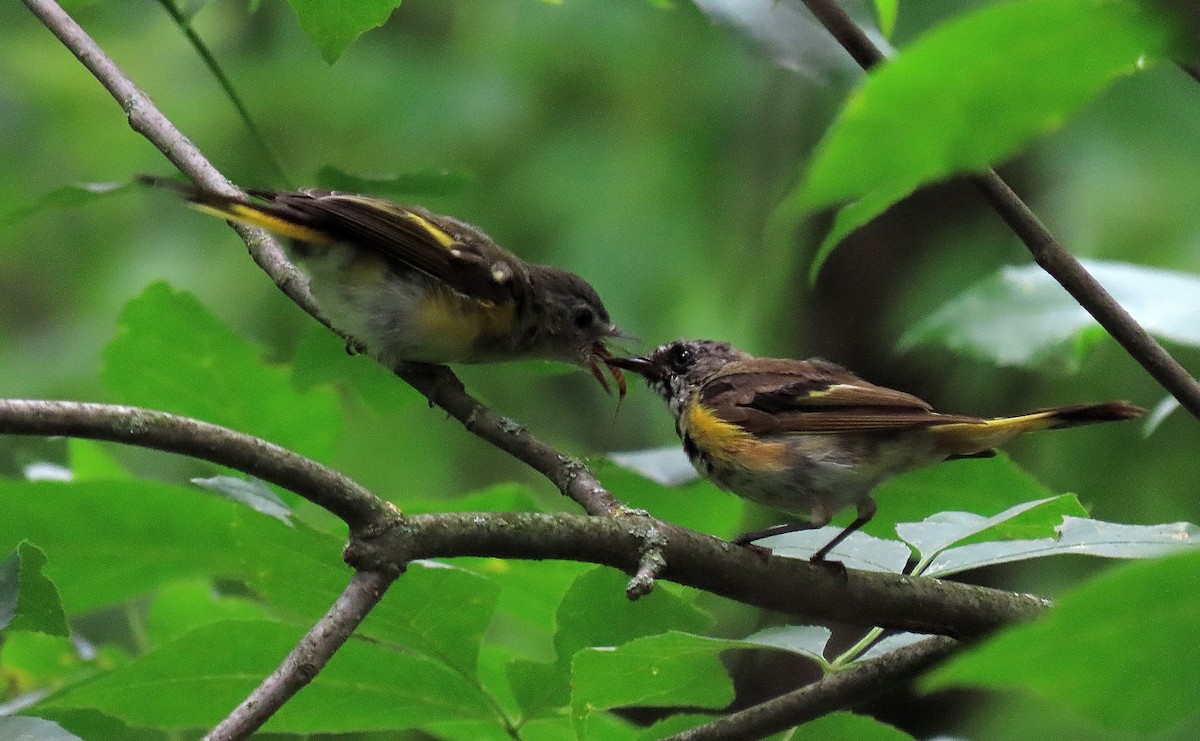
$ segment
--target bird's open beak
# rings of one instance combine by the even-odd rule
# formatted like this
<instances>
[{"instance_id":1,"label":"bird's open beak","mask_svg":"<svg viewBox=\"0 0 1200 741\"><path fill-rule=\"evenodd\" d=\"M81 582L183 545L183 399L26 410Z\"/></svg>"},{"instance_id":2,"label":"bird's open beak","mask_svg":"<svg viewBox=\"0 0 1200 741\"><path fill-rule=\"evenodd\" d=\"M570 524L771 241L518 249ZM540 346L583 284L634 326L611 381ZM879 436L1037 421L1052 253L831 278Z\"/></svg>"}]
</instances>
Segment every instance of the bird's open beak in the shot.
<instances>
[{"instance_id":1,"label":"bird's open beak","mask_svg":"<svg viewBox=\"0 0 1200 741\"><path fill-rule=\"evenodd\" d=\"M649 381L661 381L664 375L663 370L659 364L644 357L615 358L615 357L605 361L615 374L618 368L639 374Z\"/></svg>"}]
</instances>

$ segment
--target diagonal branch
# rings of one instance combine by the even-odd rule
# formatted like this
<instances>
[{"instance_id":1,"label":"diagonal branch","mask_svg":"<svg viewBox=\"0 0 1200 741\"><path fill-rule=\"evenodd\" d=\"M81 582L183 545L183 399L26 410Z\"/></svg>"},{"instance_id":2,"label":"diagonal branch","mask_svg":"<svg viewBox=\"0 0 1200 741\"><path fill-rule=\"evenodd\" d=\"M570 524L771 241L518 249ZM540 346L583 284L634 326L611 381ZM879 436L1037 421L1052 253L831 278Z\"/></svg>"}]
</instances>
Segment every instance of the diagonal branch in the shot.
<instances>
[{"instance_id":1,"label":"diagonal branch","mask_svg":"<svg viewBox=\"0 0 1200 741\"><path fill-rule=\"evenodd\" d=\"M277 668L236 708L204 737L204 741L236 741L247 738L258 729L293 696L316 676L384 595L396 576L373 571L359 571L354 574L346 588L322 618L316 622Z\"/></svg>"},{"instance_id":2,"label":"diagonal branch","mask_svg":"<svg viewBox=\"0 0 1200 741\"><path fill-rule=\"evenodd\" d=\"M590 515L622 514L627 510L607 491L583 464L569 458L470 396L449 368L408 365L393 370L396 374L465 425L469 431L524 462L551 480L565 495L579 502ZM157 108L150 99L54 0L23 0L28 7L93 74L128 114L131 127L144 136L185 174L202 187L224 194L235 195L239 192ZM246 244L253 259L294 303L349 342L353 340L325 320L309 291L307 278L288 261L279 242L263 229L233 225Z\"/></svg>"},{"instance_id":3,"label":"diagonal branch","mask_svg":"<svg viewBox=\"0 0 1200 741\"><path fill-rule=\"evenodd\" d=\"M1050 232L1024 202L993 169L970 177L992 206L1029 249L1035 261L1065 289L1136 361L1195 417L1200 420L1200 383L1153 338L1130 315ZM834 0L803 0L804 4L856 61L866 70L884 60L884 55Z\"/></svg>"},{"instance_id":4,"label":"diagonal branch","mask_svg":"<svg viewBox=\"0 0 1200 741\"><path fill-rule=\"evenodd\" d=\"M669 737L663 741L722 741L764 737L796 726L835 711L855 706L913 678L947 656L960 645L958 641L943 637L934 637L902 648L876 659L857 663L844 671L834 674L781 696Z\"/></svg>"}]
</instances>

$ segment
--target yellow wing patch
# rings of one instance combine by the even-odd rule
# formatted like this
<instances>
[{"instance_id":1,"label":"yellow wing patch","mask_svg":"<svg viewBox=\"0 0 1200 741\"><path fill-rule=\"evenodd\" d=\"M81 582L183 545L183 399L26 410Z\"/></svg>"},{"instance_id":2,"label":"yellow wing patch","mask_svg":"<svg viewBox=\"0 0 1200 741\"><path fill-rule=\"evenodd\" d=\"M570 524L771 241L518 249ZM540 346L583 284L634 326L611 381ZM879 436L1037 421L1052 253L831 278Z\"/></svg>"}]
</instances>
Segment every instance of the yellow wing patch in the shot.
<instances>
[{"instance_id":1,"label":"yellow wing patch","mask_svg":"<svg viewBox=\"0 0 1200 741\"><path fill-rule=\"evenodd\" d=\"M417 214L410 211L403 211L401 216L415 223L432 237L444 248L449 248L457 241L451 236L428 220Z\"/></svg>"},{"instance_id":2,"label":"yellow wing patch","mask_svg":"<svg viewBox=\"0 0 1200 741\"><path fill-rule=\"evenodd\" d=\"M781 471L787 468L787 445L782 442L767 442L758 439L741 427L724 420L698 402L693 402L681 422L681 429L695 444L702 454L721 463L732 464L760 471Z\"/></svg>"},{"instance_id":3,"label":"yellow wing patch","mask_svg":"<svg viewBox=\"0 0 1200 741\"><path fill-rule=\"evenodd\" d=\"M200 203L192 203L191 206L197 210L227 220L262 228L285 237L308 243L329 244L333 242L332 238L326 233L281 218L244 204L230 203L222 206Z\"/></svg>"}]
</instances>

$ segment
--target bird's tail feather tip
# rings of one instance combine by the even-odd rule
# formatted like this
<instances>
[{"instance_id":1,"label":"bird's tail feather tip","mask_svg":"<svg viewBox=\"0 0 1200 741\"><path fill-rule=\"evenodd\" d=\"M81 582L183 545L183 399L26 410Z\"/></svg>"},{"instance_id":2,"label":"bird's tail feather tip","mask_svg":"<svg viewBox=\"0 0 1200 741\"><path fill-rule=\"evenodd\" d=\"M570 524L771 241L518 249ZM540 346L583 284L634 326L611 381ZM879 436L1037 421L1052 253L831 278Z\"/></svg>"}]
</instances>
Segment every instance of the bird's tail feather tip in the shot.
<instances>
[{"instance_id":1,"label":"bird's tail feather tip","mask_svg":"<svg viewBox=\"0 0 1200 741\"><path fill-rule=\"evenodd\" d=\"M1050 410L1054 427L1065 427L1111 421L1118 421L1136 418L1144 413L1143 409L1123 401L1113 401L1101 403L1077 405Z\"/></svg>"}]
</instances>

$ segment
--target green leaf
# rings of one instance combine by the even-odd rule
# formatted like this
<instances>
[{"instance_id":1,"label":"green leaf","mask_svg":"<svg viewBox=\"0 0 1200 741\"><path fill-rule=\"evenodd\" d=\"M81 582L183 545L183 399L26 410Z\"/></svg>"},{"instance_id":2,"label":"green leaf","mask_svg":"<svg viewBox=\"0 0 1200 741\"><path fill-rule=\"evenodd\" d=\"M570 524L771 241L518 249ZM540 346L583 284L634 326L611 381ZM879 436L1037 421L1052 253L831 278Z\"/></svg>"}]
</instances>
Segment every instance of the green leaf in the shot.
<instances>
[{"instance_id":1,"label":"green leaf","mask_svg":"<svg viewBox=\"0 0 1200 741\"><path fill-rule=\"evenodd\" d=\"M572 708L577 718L600 709L627 706L684 706L719 708L728 705L734 698L732 682L719 657L721 651L740 646L736 643L673 631L665 634L636 639L618 647L589 648L579 652L572 661Z\"/></svg>"},{"instance_id":2,"label":"green leaf","mask_svg":"<svg viewBox=\"0 0 1200 741\"><path fill-rule=\"evenodd\" d=\"M861 198L839 209L830 230L819 244L809 268L808 276L810 285L815 284L822 268L830 255L847 236L885 211L912 192L914 188L907 185L902 185L892 189L881 189L865 195ZM803 215L802 211L792 208L778 211L780 219L787 218L788 213L795 214L797 218Z\"/></svg>"},{"instance_id":3,"label":"green leaf","mask_svg":"<svg viewBox=\"0 0 1200 741\"><path fill-rule=\"evenodd\" d=\"M1010 628L934 670L923 683L925 690L965 685L1000 690L1025 690L1065 706L1109 728L1140 734L1154 733L1195 717L1200 706L1200 642L1194 640L1196 625L1200 623L1200 593L1194 587L1200 575L1200 553L1192 553L1117 567L1061 597L1055 607L1034 623ZM1139 666L1153 671L1136 671L1136 682L1130 673Z\"/></svg>"},{"instance_id":4,"label":"green leaf","mask_svg":"<svg viewBox=\"0 0 1200 741\"><path fill-rule=\"evenodd\" d=\"M149 729L133 729L106 715L92 710L67 710L55 711L44 708L39 710L40 716L57 724L87 741L174 741L174 739L160 731Z\"/></svg>"},{"instance_id":5,"label":"green leaf","mask_svg":"<svg viewBox=\"0 0 1200 741\"><path fill-rule=\"evenodd\" d=\"M1035 264L1005 268L964 291L912 327L900 340L898 349L907 350L922 344L939 344L962 354L1003 366L1036 367L1050 362L1067 370L1077 369L1091 346L1107 335L1092 318L1058 283ZM1146 330L1158 337L1194 347L1200 346L1200 276L1112 261L1086 260L1081 263Z\"/></svg>"},{"instance_id":6,"label":"green leaf","mask_svg":"<svg viewBox=\"0 0 1200 741\"><path fill-rule=\"evenodd\" d=\"M982 171L1014 155L1029 139L1062 126L1069 116L1118 77L1132 73L1163 51L1169 39L1167 25L1142 3L1119 0L1023 0L990 5L958 17L934 29L875 70L851 99L816 151L812 165L800 189L789 197L810 210L862 198L872 203L864 212L882 212L888 199L899 198L919 186L957 173ZM862 223L861 214L846 221Z\"/></svg>"},{"instance_id":7,"label":"green leaf","mask_svg":"<svg viewBox=\"0 0 1200 741\"><path fill-rule=\"evenodd\" d=\"M400 4L400 0L356 0L352 2L320 0L288 0L299 18L301 27L313 43L317 46L326 62L330 64L336 62L352 41L365 32L383 24Z\"/></svg>"},{"instance_id":8,"label":"green leaf","mask_svg":"<svg viewBox=\"0 0 1200 741\"><path fill-rule=\"evenodd\" d=\"M572 656L584 648L619 645L642 636L676 630L698 633L710 626L711 617L674 594L668 585L662 584L650 594L632 603L625 596L626 576L611 569L597 568L584 573L576 579L558 606L556 617L558 629L554 638L556 661L552 663L518 660L509 665L509 677L517 700L527 715L538 716L570 704L569 686Z\"/></svg>"},{"instance_id":9,"label":"green leaf","mask_svg":"<svg viewBox=\"0 0 1200 741\"><path fill-rule=\"evenodd\" d=\"M33 203L13 208L0 215L0 228L10 227L33 215L53 209L64 209L81 207L124 191L132 187L131 183L109 182L111 183L83 183L68 185L43 193Z\"/></svg>"},{"instance_id":10,"label":"green leaf","mask_svg":"<svg viewBox=\"0 0 1200 741\"><path fill-rule=\"evenodd\" d=\"M380 414L389 414L403 408L426 403L425 397L365 354L351 355L346 351L344 343L335 334L320 326L313 326L301 339L292 358L294 384L303 392L320 385L339 384L349 389L359 400Z\"/></svg>"},{"instance_id":11,"label":"green leaf","mask_svg":"<svg viewBox=\"0 0 1200 741\"><path fill-rule=\"evenodd\" d=\"M119 401L191 416L264 438L318 460L329 460L341 428L341 414L335 394L325 388L296 392L285 369L266 365L261 359L261 350L241 338L217 319L192 296L160 282L150 285L141 295L128 303L120 316L117 335L103 353L102 381Z\"/></svg>"},{"instance_id":12,"label":"green leaf","mask_svg":"<svg viewBox=\"0 0 1200 741\"><path fill-rule=\"evenodd\" d=\"M45 553L38 547L28 542L21 542L15 551L0 564L0 629L27 631L34 631L56 636L68 636L70 632L56 586L41 572L47 561Z\"/></svg>"},{"instance_id":13,"label":"green leaf","mask_svg":"<svg viewBox=\"0 0 1200 741\"><path fill-rule=\"evenodd\" d=\"M0 548L25 538L38 542L51 559L46 571L57 584L68 615L129 600L175 581L199 578L241 579L275 611L300 621L313 621L324 613L344 589L351 573L339 557L344 540L313 531L300 524L290 527L233 502L192 489L148 482L28 483L0 482L0 542ZM411 564L360 628L361 634L431 655L469 675L474 673L478 649L495 607L498 588L490 579L460 568L424 561Z\"/></svg>"},{"instance_id":14,"label":"green leaf","mask_svg":"<svg viewBox=\"0 0 1200 741\"><path fill-rule=\"evenodd\" d=\"M12 741L83 741L79 737L66 731L56 723L36 717L7 716L0 718L0 737Z\"/></svg>"},{"instance_id":15,"label":"green leaf","mask_svg":"<svg viewBox=\"0 0 1200 741\"><path fill-rule=\"evenodd\" d=\"M267 618L265 606L243 598L220 595L210 581L191 580L165 586L158 591L151 604L145 620L145 632L152 646L161 646L202 625L229 620L262 620Z\"/></svg>"},{"instance_id":16,"label":"green leaf","mask_svg":"<svg viewBox=\"0 0 1200 741\"><path fill-rule=\"evenodd\" d=\"M1200 528L1187 522L1149 526L1119 524L1067 516L1054 537L1031 540L1001 541L972 544L950 549L940 553L923 575L941 577L980 567L1055 555L1086 555L1111 558L1139 559L1160 557L1196 547L1200 542Z\"/></svg>"},{"instance_id":17,"label":"green leaf","mask_svg":"<svg viewBox=\"0 0 1200 741\"><path fill-rule=\"evenodd\" d=\"M257 479L246 479L230 476L215 476L206 478L192 478L190 482L204 489L249 507L258 512L274 518L285 524L291 525L290 519L292 511L266 484Z\"/></svg>"},{"instance_id":18,"label":"green leaf","mask_svg":"<svg viewBox=\"0 0 1200 741\"><path fill-rule=\"evenodd\" d=\"M480 647L496 606L499 588L492 580L468 570L434 561L416 561L410 565L360 627L359 634L391 645L419 651L457 669L465 676L474 677ZM344 588L350 574L345 568L338 569L322 564L319 571L306 568L303 564L281 554L252 576L251 585L284 615L305 621L315 619L325 612Z\"/></svg>"},{"instance_id":19,"label":"green leaf","mask_svg":"<svg viewBox=\"0 0 1200 741\"><path fill-rule=\"evenodd\" d=\"M80 481L89 480L128 480L131 476L114 457L110 455L104 444L96 441L79 438L70 438L67 440L72 480Z\"/></svg>"},{"instance_id":20,"label":"green leaf","mask_svg":"<svg viewBox=\"0 0 1200 741\"><path fill-rule=\"evenodd\" d=\"M7 513L0 521L0 547L11 547L24 538L38 543L50 559L45 571L58 587L66 613L72 615L125 601L176 580L200 577L254 578L267 582L275 570L293 569L305 572L312 586L339 578L343 585L350 574L339 557L342 540L297 527L290 528L234 503L192 488L144 481L113 482L0 482L0 511Z\"/></svg>"},{"instance_id":21,"label":"green leaf","mask_svg":"<svg viewBox=\"0 0 1200 741\"><path fill-rule=\"evenodd\" d=\"M331 166L323 166L316 174L317 187L341 191L389 196L399 195L426 197L451 195L462 190L475 181L475 173L461 170L450 170L443 168L432 168L407 172L391 176L365 176L352 174Z\"/></svg>"},{"instance_id":22,"label":"green leaf","mask_svg":"<svg viewBox=\"0 0 1200 741\"><path fill-rule=\"evenodd\" d=\"M894 31L898 12L899 0L874 0L874 4L879 25L881 32L885 38L891 38Z\"/></svg>"},{"instance_id":23,"label":"green leaf","mask_svg":"<svg viewBox=\"0 0 1200 741\"><path fill-rule=\"evenodd\" d=\"M823 741L829 739L855 739L855 741L913 741L914 737L894 727L869 717L843 711L829 714L806 723L792 731L787 741Z\"/></svg>"},{"instance_id":24,"label":"green leaf","mask_svg":"<svg viewBox=\"0 0 1200 741\"><path fill-rule=\"evenodd\" d=\"M881 536L892 536L898 522L919 522L936 513L947 511L999 512L1023 502L1054 497L1055 493L1046 488L1016 465L1004 453L991 458L950 461L903 474L879 486L873 495L879 506L879 513L863 530ZM1080 510L1072 510L1073 514L1085 514Z\"/></svg>"},{"instance_id":25,"label":"green leaf","mask_svg":"<svg viewBox=\"0 0 1200 741\"><path fill-rule=\"evenodd\" d=\"M660 485L667 487L677 487L699 480L699 474L692 465L679 445L674 444L648 449L608 453L608 458L616 465Z\"/></svg>"},{"instance_id":26,"label":"green leaf","mask_svg":"<svg viewBox=\"0 0 1200 741\"><path fill-rule=\"evenodd\" d=\"M1086 514L1073 496L1065 495L1024 502L1009 508L1000 513L990 517L968 512L950 511L935 514L918 523L897 523L896 530L901 538L916 548L923 558L928 559L952 545L990 531L996 537L1005 537L999 528L1006 523L1026 513L1036 510L1042 515L1038 520L1042 529L1049 531L1062 522L1064 504L1075 514Z\"/></svg>"},{"instance_id":27,"label":"green leaf","mask_svg":"<svg viewBox=\"0 0 1200 741\"><path fill-rule=\"evenodd\" d=\"M304 634L302 628L265 621L224 621L203 626L91 682L68 688L44 703L49 708L95 708L132 725L168 729L210 728L234 707L273 669ZM437 720L495 719L495 711L481 691L448 666L424 656L352 639L335 654L323 671L280 710L266 725L264 731L302 733L341 733L409 728Z\"/></svg>"},{"instance_id":28,"label":"green leaf","mask_svg":"<svg viewBox=\"0 0 1200 741\"><path fill-rule=\"evenodd\" d=\"M766 647L776 648L805 656L820 664L824 668L828 668L829 665L824 656L825 649L832 634L829 628L823 626L803 625L772 626L744 638L745 642L759 644Z\"/></svg>"},{"instance_id":29,"label":"green leaf","mask_svg":"<svg viewBox=\"0 0 1200 741\"><path fill-rule=\"evenodd\" d=\"M887 573L901 573L913 553L908 546L898 541L878 538L859 532L853 532L831 552L831 558L849 568ZM807 561L817 551L828 543L845 528L838 526L792 532L761 539L758 543L771 549L775 555Z\"/></svg>"},{"instance_id":30,"label":"green leaf","mask_svg":"<svg viewBox=\"0 0 1200 741\"><path fill-rule=\"evenodd\" d=\"M611 491L618 492L622 501L631 507L645 509L656 517L680 526L727 538L737 534L743 516L744 502L737 496L721 491L708 482L698 481L680 486L665 486L623 468L612 461L605 460L597 462L592 468L597 476Z\"/></svg>"}]
</instances>

